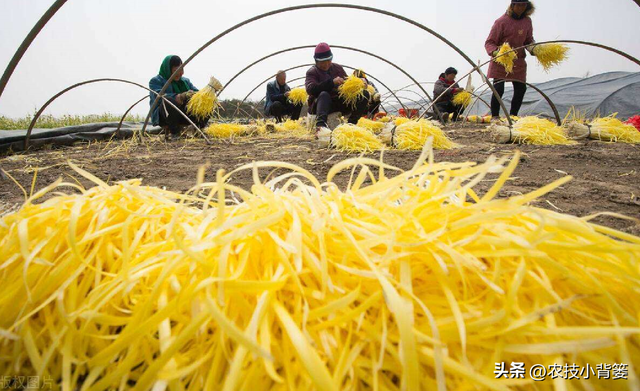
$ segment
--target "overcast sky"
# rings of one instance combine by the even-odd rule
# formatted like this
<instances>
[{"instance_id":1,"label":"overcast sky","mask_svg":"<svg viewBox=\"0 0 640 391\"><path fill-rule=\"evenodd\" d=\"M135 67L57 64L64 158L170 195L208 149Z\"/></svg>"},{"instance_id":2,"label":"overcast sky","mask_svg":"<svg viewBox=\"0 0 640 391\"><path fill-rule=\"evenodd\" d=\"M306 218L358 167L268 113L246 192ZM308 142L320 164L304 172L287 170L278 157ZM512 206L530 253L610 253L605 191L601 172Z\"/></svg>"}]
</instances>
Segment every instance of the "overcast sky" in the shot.
<instances>
[{"instance_id":1,"label":"overcast sky","mask_svg":"<svg viewBox=\"0 0 640 391\"><path fill-rule=\"evenodd\" d=\"M108 77L129 79L147 85L150 78L156 75L164 55L176 54L185 59L206 41L240 21L270 10L309 2L293 0L234 0L230 1L184 0L69 0L48 23L24 56L0 100L0 115L19 117L33 112L58 91L70 85L87 79ZM390 59L420 81L434 81L447 66L454 66L463 74L471 68L459 55L440 41L414 26L389 17L369 12L333 8L329 9L294 11L259 20L231 33L212 45L187 66L185 74L197 86L204 86L212 74L224 83L240 69L262 56L292 46L313 45L323 40L331 44L357 47ZM593 41L618 48L640 58L640 8L631 0L535 0L537 10L533 17L535 40L570 39ZM354 1L355 3L390 11L413 19L435 30L457 45L475 61L488 59L484 49L484 42L494 21L504 13L510 0L394 0ZM53 114L122 113L146 92L134 86L107 83L81 87L58 99L46 112ZM619 56L599 49L571 45L570 60L547 74L529 57L529 81L538 82L566 76L582 76L612 71L639 71L638 66ZM0 66L2 70L33 25L51 4L53 0L0 0ZM222 97L242 98L261 81L280 69L312 62L313 48L280 55L260 63L235 80ZM362 54L334 49L334 62L363 68L392 88L401 88L412 81L389 65ZM304 76L305 68L288 72L289 79ZM146 114L147 102L139 105L135 113ZM251 96L258 101L265 92L261 87Z\"/></svg>"}]
</instances>

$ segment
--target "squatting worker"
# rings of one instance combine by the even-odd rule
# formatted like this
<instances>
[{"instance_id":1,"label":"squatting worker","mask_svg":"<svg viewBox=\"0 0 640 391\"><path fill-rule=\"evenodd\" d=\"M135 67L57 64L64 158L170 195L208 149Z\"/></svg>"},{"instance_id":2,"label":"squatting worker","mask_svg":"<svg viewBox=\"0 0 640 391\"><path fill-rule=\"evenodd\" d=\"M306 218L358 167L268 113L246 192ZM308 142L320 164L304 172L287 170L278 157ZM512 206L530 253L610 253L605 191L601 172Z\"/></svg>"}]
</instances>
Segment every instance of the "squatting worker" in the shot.
<instances>
[{"instance_id":1,"label":"squatting worker","mask_svg":"<svg viewBox=\"0 0 640 391\"><path fill-rule=\"evenodd\" d=\"M282 122L284 116L288 115L294 121L299 119L302 105L295 105L288 100L289 94L291 89L286 82L286 72L281 70L277 72L275 80L268 83L267 86L264 111L266 116L271 116L275 117L277 122Z\"/></svg>"},{"instance_id":2,"label":"squatting worker","mask_svg":"<svg viewBox=\"0 0 640 391\"><path fill-rule=\"evenodd\" d=\"M367 113L369 117L373 117L377 113L380 111L381 101L381 97L377 88L373 82L369 81L364 70L360 69L354 70L353 75L364 80L366 85L373 87L374 93L370 97L368 106Z\"/></svg>"},{"instance_id":3,"label":"squatting worker","mask_svg":"<svg viewBox=\"0 0 640 391\"><path fill-rule=\"evenodd\" d=\"M358 99L354 109L345 103L338 95L338 87L343 84L347 76L342 66L332 62L333 58L332 52L328 44L324 43L319 43L315 49L314 55L315 63L306 73L305 87L309 97L309 106L311 114L316 114L317 118L316 128L327 127L327 119L329 114L335 112L340 112L344 115L350 114L348 121L349 123L356 124L359 119L367 113L369 101L369 94L366 90L363 95Z\"/></svg>"},{"instance_id":4,"label":"squatting worker","mask_svg":"<svg viewBox=\"0 0 640 391\"><path fill-rule=\"evenodd\" d=\"M455 81L457 74L457 70L452 67L448 67L444 73L440 74L439 79L435 82L433 94L436 101L436 106L442 115L441 120L444 124L445 123L450 113L453 113L452 117L452 121L456 121L459 115L464 109L462 106L453 104L454 95L462 91L463 91Z\"/></svg>"},{"instance_id":5,"label":"squatting worker","mask_svg":"<svg viewBox=\"0 0 640 391\"><path fill-rule=\"evenodd\" d=\"M183 127L190 124L184 116L177 111L174 107L161 100L152 113L152 124L155 126L161 125L164 131L167 139L174 140L178 138ZM186 106L189 100L198 90L191 82L188 78L183 77L184 69L181 69L172 80L170 84L165 92L164 97L176 106L182 113L186 114ZM149 88L156 92L160 92L162 88L170 77L182 64L182 60L177 55L169 55L164 58L160 68L159 74L150 80L149 84ZM191 121L201 128L205 126L209 118L199 120L195 117L187 114ZM150 104L152 105L157 95L154 93L150 93Z\"/></svg>"},{"instance_id":6,"label":"squatting worker","mask_svg":"<svg viewBox=\"0 0 640 391\"><path fill-rule=\"evenodd\" d=\"M507 41L513 49L534 43L533 30L531 16L534 12L535 8L531 2L526 0L512 0L505 14L496 20L485 43L485 48L488 54L493 57L498 54L499 48ZM518 115L527 88L526 84L527 64L525 60L526 54L525 49L517 49L517 58L514 62L513 73L507 75L505 69L502 65L492 61L489 66L488 77L493 79L494 86L501 98L504 91L505 80L512 80L514 89L514 95L511 103L510 114L514 116ZM498 101L494 96L491 101L491 112L494 119L499 118L500 108ZM531 47L527 47L528 51L533 54Z\"/></svg>"}]
</instances>

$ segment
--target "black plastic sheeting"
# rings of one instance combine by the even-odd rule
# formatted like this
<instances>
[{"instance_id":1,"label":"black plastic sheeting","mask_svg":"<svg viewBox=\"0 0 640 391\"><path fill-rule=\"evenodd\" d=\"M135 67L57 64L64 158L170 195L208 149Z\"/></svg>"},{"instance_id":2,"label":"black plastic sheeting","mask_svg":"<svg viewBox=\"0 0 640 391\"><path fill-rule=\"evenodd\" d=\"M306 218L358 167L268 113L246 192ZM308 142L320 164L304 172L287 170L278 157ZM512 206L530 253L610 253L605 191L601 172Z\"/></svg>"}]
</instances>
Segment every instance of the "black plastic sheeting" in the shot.
<instances>
[{"instance_id":1,"label":"black plastic sheeting","mask_svg":"<svg viewBox=\"0 0 640 391\"><path fill-rule=\"evenodd\" d=\"M546 93L556 106L561 117L565 116L572 107L588 117L601 116L607 116L617 112L619 119L625 120L635 115L640 115L640 72L635 73L625 72L611 72L584 78L561 78L542 83L532 83ZM529 88L526 93L519 116L537 115L554 118L552 108L535 89ZM469 110L469 114L481 115L490 114L486 105L477 103ZM512 84L508 82L505 89L504 100L509 109L513 92ZM480 96L488 102L491 98L491 92L489 91Z\"/></svg>"},{"instance_id":2,"label":"black plastic sheeting","mask_svg":"<svg viewBox=\"0 0 640 391\"><path fill-rule=\"evenodd\" d=\"M84 142L106 140L113 137L119 139L132 137L134 133L142 128L142 123L124 122L117 135L116 134L118 122L109 122L107 123L97 123L52 129L33 129L30 139L29 149L36 149L41 148L47 145L56 146L68 146L78 142ZM25 130L0 130L0 152L15 151L23 151L24 141L27 131ZM159 134L161 130L160 126L146 129L146 134Z\"/></svg>"}]
</instances>

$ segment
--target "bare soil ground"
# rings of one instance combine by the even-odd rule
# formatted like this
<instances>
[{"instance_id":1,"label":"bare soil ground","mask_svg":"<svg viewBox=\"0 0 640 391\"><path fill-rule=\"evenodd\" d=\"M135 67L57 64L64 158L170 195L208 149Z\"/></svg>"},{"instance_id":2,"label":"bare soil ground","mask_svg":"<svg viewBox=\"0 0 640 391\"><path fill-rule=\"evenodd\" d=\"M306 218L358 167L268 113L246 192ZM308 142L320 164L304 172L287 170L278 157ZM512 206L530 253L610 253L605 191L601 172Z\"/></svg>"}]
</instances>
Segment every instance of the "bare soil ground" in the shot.
<instances>
[{"instance_id":1,"label":"bare soil ground","mask_svg":"<svg viewBox=\"0 0 640 391\"><path fill-rule=\"evenodd\" d=\"M69 168L66 161L72 161L100 178L111 182L134 178L143 178L143 183L181 192L195 185L197 170L202 164L210 163L206 179L215 181L215 172L221 168L229 171L236 167L253 161L274 160L294 163L314 173L319 179L323 179L334 164L353 155L319 148L311 137L275 137L214 141L214 145L207 145L203 140L195 139L166 143L159 136L142 144L126 141L104 142L0 157L0 167L7 172L29 192L31 187L35 169L38 168L36 190L62 177L69 181L71 175L86 186L91 185ZM500 193L500 197L529 192L566 175L575 177L572 181L536 202L536 206L584 217L599 212L618 213L640 219L640 146L589 141L581 141L578 145L566 146L500 145L493 143L481 127L456 125L445 129L452 139L464 148L435 152L436 161L460 162L465 161L483 162L491 155L503 156L519 149L524 155L514 175ZM24 199L22 190L5 175L0 180L0 210L8 211L17 208ZM385 162L406 169L411 167L419 155L417 151L388 150L384 155ZM640 227L633 221L601 216L596 222L640 236ZM233 183L249 189L252 182L250 170L236 176ZM349 172L337 176L336 183L343 187L349 180ZM475 189L482 193L491 186L492 181L484 181ZM378 158L377 152L370 157Z\"/></svg>"}]
</instances>

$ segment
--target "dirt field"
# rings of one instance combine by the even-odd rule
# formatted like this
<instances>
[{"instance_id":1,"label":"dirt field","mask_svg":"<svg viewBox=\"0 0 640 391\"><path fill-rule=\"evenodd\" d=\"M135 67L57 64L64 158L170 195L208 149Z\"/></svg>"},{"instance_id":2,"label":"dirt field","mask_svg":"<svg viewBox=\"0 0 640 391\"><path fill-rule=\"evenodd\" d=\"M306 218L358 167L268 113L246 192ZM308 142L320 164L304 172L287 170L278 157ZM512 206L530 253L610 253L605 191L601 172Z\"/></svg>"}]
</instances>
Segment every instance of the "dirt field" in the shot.
<instances>
[{"instance_id":1,"label":"dirt field","mask_svg":"<svg viewBox=\"0 0 640 391\"><path fill-rule=\"evenodd\" d=\"M36 166L38 170L36 189L41 188L62 176L68 181L70 174L88 187L88 182L82 179L69 168L66 162L72 161L104 180L113 181L143 177L143 183L178 191L185 191L195 183L198 166L210 162L207 179L214 180L216 170L222 168L228 171L238 166L252 161L271 160L284 161L300 165L323 180L333 164L345 158L355 156L324 149L318 149L313 138L286 138L255 138L232 141L214 141L214 145L207 145L201 140L184 140L167 144L159 137L143 145L124 141L80 145L68 148L35 151L25 154L0 157L0 166L29 191ZM512 179L500 193L501 197L532 191L565 175L570 175L575 178L566 185L536 202L537 206L579 216L591 215L597 212L614 212L640 219L640 147L624 144L612 144L594 141L584 141L572 146L495 145L477 126L458 127L445 129L452 139L464 148L435 152L436 161L456 162L469 161L482 162L492 155L502 156L520 148L524 156ZM0 180L0 208L6 212L17 207L24 199L22 190L4 174ZM411 168L420 152L391 150L384 153L385 162L406 169ZM640 236L640 227L631 221L607 217L595 220L599 223ZM251 173L247 171L237 175L232 182L247 188L251 183ZM491 187L492 181L484 181L475 189L481 193ZM349 173L344 173L335 180L342 187L348 180Z\"/></svg>"}]
</instances>

